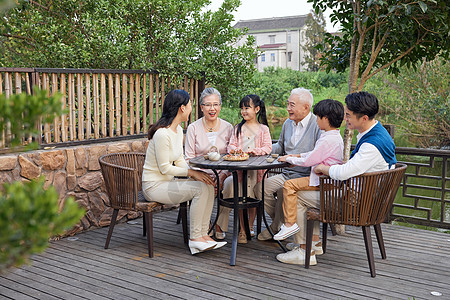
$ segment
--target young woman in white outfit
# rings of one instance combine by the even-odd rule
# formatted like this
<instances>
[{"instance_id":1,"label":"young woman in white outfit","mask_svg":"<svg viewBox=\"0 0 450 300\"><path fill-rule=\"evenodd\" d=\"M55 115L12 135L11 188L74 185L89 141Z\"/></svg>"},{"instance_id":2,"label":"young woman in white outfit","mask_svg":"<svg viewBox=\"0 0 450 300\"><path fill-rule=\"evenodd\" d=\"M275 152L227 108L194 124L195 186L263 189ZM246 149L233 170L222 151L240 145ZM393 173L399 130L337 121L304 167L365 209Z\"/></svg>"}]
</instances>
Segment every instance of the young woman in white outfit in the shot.
<instances>
[{"instance_id":1,"label":"young woman in white outfit","mask_svg":"<svg viewBox=\"0 0 450 300\"><path fill-rule=\"evenodd\" d=\"M214 201L214 190L212 177L202 171L189 169L183 154L183 130L179 124L182 122L187 121L192 110L189 94L182 90L173 90L166 95L161 117L156 123L150 127L148 135L150 141L147 149L143 175L143 190L145 198L149 201L154 201L165 204L176 204L191 200L190 211L190 237L189 246L192 254L222 247L227 242L216 242L208 236L209 224ZM175 178L189 176L190 179Z\"/></svg>"}]
</instances>

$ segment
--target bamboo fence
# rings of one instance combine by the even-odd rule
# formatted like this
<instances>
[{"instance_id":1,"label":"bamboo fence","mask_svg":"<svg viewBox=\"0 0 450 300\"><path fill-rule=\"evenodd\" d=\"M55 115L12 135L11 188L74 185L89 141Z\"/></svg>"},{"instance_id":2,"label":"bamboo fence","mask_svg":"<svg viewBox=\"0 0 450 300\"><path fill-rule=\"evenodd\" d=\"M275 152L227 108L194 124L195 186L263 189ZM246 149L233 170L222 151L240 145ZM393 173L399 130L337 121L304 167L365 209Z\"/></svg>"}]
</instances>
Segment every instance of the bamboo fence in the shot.
<instances>
[{"instance_id":1,"label":"bamboo fence","mask_svg":"<svg viewBox=\"0 0 450 300\"><path fill-rule=\"evenodd\" d=\"M38 142L42 145L47 145L76 142L91 142L98 139L142 135L146 134L149 126L158 120L161 114L165 96L171 89L184 89L190 94L193 110L190 121L198 119L199 113L198 102L199 96L205 85L203 80L192 79L185 75L178 76L162 75L155 71L135 70L63 69L0 68L0 94L4 94L8 97L24 92L32 95L34 86L47 90L48 96L59 92L62 96L61 100L65 113L50 123L36 125L39 131ZM0 149L8 147L9 133L8 128L0 128ZM189 124L183 124L184 128Z\"/></svg>"}]
</instances>

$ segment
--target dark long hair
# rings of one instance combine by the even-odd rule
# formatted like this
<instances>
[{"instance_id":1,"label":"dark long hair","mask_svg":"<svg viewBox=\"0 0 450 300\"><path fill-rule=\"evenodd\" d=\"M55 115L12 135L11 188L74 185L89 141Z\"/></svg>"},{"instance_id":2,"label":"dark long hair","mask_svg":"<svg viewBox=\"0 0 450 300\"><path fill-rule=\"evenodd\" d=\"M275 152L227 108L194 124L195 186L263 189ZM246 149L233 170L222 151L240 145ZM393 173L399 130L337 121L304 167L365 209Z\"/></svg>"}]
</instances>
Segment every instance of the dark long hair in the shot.
<instances>
[{"instance_id":1,"label":"dark long hair","mask_svg":"<svg viewBox=\"0 0 450 300\"><path fill-rule=\"evenodd\" d=\"M253 103L254 107L260 107L260 109L257 115L258 122L267 126L268 126L267 118L266 115L265 104L263 100L261 100L259 96L255 94L251 94L242 98L239 105L240 108L247 107L251 107L251 103ZM239 137L242 127L246 121L243 118L242 121L237 125L236 132L236 136Z\"/></svg>"},{"instance_id":2,"label":"dark long hair","mask_svg":"<svg viewBox=\"0 0 450 300\"><path fill-rule=\"evenodd\" d=\"M156 123L151 125L148 132L148 139L150 140L159 128L165 128L169 127L178 113L179 109L182 105L187 105L190 99L189 95L186 91L182 90L177 90L177 89L169 92L166 96L164 101L162 114L160 118Z\"/></svg>"}]
</instances>

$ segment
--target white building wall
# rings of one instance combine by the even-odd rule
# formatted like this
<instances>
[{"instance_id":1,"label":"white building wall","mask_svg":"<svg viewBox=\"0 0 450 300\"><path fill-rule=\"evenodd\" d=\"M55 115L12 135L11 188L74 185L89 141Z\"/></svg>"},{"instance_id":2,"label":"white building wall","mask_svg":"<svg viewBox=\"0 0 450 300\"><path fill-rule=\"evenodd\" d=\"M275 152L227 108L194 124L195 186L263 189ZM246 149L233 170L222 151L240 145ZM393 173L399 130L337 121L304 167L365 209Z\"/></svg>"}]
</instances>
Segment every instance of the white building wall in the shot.
<instances>
[{"instance_id":1,"label":"white building wall","mask_svg":"<svg viewBox=\"0 0 450 300\"><path fill-rule=\"evenodd\" d=\"M262 61L262 56L259 56L257 60L257 69L262 72L264 68L271 66L273 67L290 68L294 70L304 70L305 68L299 63L304 61L304 56L303 51L300 47L300 43L304 44L304 39L302 39L300 35L305 30L293 30L289 31L285 30L285 31L257 33L249 33L236 43L237 46L242 46L248 35L253 35L256 39L256 45L260 46L272 43L269 37L273 35L275 36L274 44L284 43L287 45L276 49L262 49L265 54L265 62ZM288 61L288 52L292 52L292 57L291 62ZM275 62L271 62L271 54L275 53ZM291 40L289 44L288 37L290 34Z\"/></svg>"}]
</instances>

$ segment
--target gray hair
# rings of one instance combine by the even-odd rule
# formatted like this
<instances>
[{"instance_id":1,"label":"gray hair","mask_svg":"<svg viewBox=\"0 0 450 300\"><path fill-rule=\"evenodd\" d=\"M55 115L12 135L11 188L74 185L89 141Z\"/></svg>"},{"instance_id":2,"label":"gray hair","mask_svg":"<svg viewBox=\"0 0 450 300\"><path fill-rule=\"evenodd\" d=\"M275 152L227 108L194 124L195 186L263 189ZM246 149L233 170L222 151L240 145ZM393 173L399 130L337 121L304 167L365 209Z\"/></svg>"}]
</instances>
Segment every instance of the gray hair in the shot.
<instances>
[{"instance_id":1,"label":"gray hair","mask_svg":"<svg viewBox=\"0 0 450 300\"><path fill-rule=\"evenodd\" d=\"M219 97L220 103L221 105L222 103L221 95L220 93L217 89L211 87L204 89L200 96L199 102L201 106L203 103L204 98L209 96L212 95L217 95Z\"/></svg>"},{"instance_id":2,"label":"gray hair","mask_svg":"<svg viewBox=\"0 0 450 300\"><path fill-rule=\"evenodd\" d=\"M310 90L303 88L296 88L291 91L291 95L297 95L300 102L304 103L309 104L312 109L313 103L313 96L310 91Z\"/></svg>"}]
</instances>

